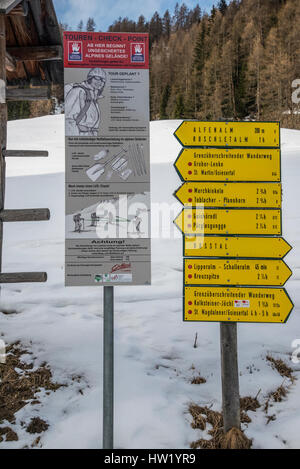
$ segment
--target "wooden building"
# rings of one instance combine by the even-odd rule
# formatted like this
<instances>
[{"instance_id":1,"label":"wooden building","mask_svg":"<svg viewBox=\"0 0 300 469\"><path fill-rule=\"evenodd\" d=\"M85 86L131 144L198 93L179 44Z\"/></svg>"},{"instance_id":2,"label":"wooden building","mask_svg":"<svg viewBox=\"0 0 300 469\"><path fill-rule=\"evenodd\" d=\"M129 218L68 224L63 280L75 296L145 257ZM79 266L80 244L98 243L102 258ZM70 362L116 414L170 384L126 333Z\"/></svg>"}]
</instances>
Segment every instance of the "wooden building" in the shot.
<instances>
[{"instance_id":1,"label":"wooden building","mask_svg":"<svg viewBox=\"0 0 300 469\"><path fill-rule=\"evenodd\" d=\"M6 56L7 100L24 100L49 99L56 89L54 85L59 85L62 90L63 82L62 39L60 30L52 0L0 0L0 14L5 15Z\"/></svg>"},{"instance_id":2,"label":"wooden building","mask_svg":"<svg viewBox=\"0 0 300 469\"><path fill-rule=\"evenodd\" d=\"M1 272L3 235L3 225L8 222L35 221L45 221L50 219L49 209L11 210L5 210L5 172L6 158L15 157L47 157L48 153L44 151L27 151L7 149L7 101L49 100L53 94L56 87L63 87L62 39L52 0L0 0L0 272ZM0 283L45 282L48 275L44 272L0 273L0 279Z\"/></svg>"}]
</instances>

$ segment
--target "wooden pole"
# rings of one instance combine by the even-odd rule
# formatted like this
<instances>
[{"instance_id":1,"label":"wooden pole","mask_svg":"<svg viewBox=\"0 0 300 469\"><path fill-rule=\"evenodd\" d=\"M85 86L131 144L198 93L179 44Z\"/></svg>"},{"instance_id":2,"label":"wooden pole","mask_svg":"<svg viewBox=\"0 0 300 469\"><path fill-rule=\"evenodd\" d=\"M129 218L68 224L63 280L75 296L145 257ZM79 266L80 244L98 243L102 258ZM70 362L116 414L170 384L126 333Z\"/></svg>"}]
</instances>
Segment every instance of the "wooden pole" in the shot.
<instances>
[{"instance_id":1,"label":"wooden pole","mask_svg":"<svg viewBox=\"0 0 300 469\"><path fill-rule=\"evenodd\" d=\"M49 152L48 151L24 150L6 150L4 153L5 158L10 157L47 157L49 156Z\"/></svg>"},{"instance_id":2,"label":"wooden pole","mask_svg":"<svg viewBox=\"0 0 300 469\"><path fill-rule=\"evenodd\" d=\"M6 36L5 15L0 13L0 211L4 210L5 194L5 161L4 152L6 148L7 140L7 115L6 92ZM2 258L3 236L3 222L0 218L0 273L2 270Z\"/></svg>"},{"instance_id":3,"label":"wooden pole","mask_svg":"<svg viewBox=\"0 0 300 469\"><path fill-rule=\"evenodd\" d=\"M237 323L232 323L222 322L220 325L221 347L221 358L222 380L222 393L223 409L224 431L226 433L234 427L240 430L240 403L239 386L238 363L237 340Z\"/></svg>"},{"instance_id":4,"label":"wooden pole","mask_svg":"<svg viewBox=\"0 0 300 469\"><path fill-rule=\"evenodd\" d=\"M1 273L0 276L0 283L6 284L13 283L42 283L47 281L47 273L43 272L37 272L25 273L20 272L16 273Z\"/></svg>"}]
</instances>

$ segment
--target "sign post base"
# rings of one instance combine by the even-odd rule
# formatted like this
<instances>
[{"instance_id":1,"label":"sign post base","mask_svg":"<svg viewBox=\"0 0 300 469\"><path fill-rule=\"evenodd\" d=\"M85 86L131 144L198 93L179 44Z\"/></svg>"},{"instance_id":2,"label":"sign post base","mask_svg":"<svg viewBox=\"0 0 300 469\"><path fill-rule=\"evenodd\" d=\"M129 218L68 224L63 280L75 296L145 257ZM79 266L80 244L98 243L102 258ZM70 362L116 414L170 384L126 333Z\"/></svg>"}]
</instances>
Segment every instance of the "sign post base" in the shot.
<instances>
[{"instance_id":1,"label":"sign post base","mask_svg":"<svg viewBox=\"0 0 300 469\"><path fill-rule=\"evenodd\" d=\"M237 324L233 323L221 322L220 327L221 353L222 387L222 402L223 410L224 430L225 434L233 428L240 429L240 404L239 385L238 364L237 341Z\"/></svg>"},{"instance_id":2,"label":"sign post base","mask_svg":"<svg viewBox=\"0 0 300 469\"><path fill-rule=\"evenodd\" d=\"M103 449L113 449L114 409L114 286L106 286L104 289L103 312L104 317L103 324Z\"/></svg>"}]
</instances>

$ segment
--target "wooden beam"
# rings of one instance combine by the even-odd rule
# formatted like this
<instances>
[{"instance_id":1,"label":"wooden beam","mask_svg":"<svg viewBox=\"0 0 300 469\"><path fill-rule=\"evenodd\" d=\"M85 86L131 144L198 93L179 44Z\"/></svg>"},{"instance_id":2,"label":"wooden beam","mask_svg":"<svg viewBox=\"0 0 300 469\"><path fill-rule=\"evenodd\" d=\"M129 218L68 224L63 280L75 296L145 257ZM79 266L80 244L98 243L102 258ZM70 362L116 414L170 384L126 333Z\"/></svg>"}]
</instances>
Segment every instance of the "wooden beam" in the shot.
<instances>
[{"instance_id":1,"label":"wooden beam","mask_svg":"<svg viewBox=\"0 0 300 469\"><path fill-rule=\"evenodd\" d=\"M7 50L12 57L18 61L23 61L21 62L30 61L41 61L58 60L62 60L62 45L50 45L48 46L43 46L21 47L8 47Z\"/></svg>"},{"instance_id":2,"label":"wooden beam","mask_svg":"<svg viewBox=\"0 0 300 469\"><path fill-rule=\"evenodd\" d=\"M26 150L28 151L22 150L4 150L4 152L3 152L5 157L47 157L49 156L49 152L47 151L36 151Z\"/></svg>"},{"instance_id":3,"label":"wooden beam","mask_svg":"<svg viewBox=\"0 0 300 469\"><path fill-rule=\"evenodd\" d=\"M21 3L11 10L8 14L8 16L20 16L25 17L27 16L29 11L28 4L27 0L23 0L22 3Z\"/></svg>"},{"instance_id":4,"label":"wooden beam","mask_svg":"<svg viewBox=\"0 0 300 469\"><path fill-rule=\"evenodd\" d=\"M42 283L47 281L47 273L43 272L21 273L4 273L0 274L0 284L21 283Z\"/></svg>"},{"instance_id":5,"label":"wooden beam","mask_svg":"<svg viewBox=\"0 0 300 469\"><path fill-rule=\"evenodd\" d=\"M16 61L7 51L6 54L6 62L5 60L6 67L6 71L12 72L16 71Z\"/></svg>"},{"instance_id":6,"label":"wooden beam","mask_svg":"<svg viewBox=\"0 0 300 469\"><path fill-rule=\"evenodd\" d=\"M0 213L0 219L4 222L19 222L40 221L48 221L50 218L50 213L49 209L22 209L20 210L2 210Z\"/></svg>"},{"instance_id":7,"label":"wooden beam","mask_svg":"<svg viewBox=\"0 0 300 469\"><path fill-rule=\"evenodd\" d=\"M41 86L42 87L28 88L13 88L7 87L7 101L27 101L46 100L51 99L51 87Z\"/></svg>"},{"instance_id":8,"label":"wooden beam","mask_svg":"<svg viewBox=\"0 0 300 469\"><path fill-rule=\"evenodd\" d=\"M11 10L15 8L22 0L1 0L0 3L0 14L9 14Z\"/></svg>"}]
</instances>

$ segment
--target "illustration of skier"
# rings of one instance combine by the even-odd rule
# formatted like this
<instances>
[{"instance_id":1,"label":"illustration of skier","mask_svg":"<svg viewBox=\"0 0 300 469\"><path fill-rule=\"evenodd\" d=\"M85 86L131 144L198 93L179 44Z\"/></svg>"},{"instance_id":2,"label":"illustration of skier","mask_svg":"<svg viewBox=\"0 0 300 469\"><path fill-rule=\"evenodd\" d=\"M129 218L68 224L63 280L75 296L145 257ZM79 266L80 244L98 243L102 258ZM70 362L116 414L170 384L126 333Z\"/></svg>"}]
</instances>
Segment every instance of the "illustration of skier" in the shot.
<instances>
[{"instance_id":1,"label":"illustration of skier","mask_svg":"<svg viewBox=\"0 0 300 469\"><path fill-rule=\"evenodd\" d=\"M73 220L75 224L75 232L81 233L82 229L84 229L84 218L81 217L81 213L80 213L73 216Z\"/></svg>"},{"instance_id":2,"label":"illustration of skier","mask_svg":"<svg viewBox=\"0 0 300 469\"><path fill-rule=\"evenodd\" d=\"M136 233L140 235L141 233L141 226L142 218L140 217L141 211L142 210L138 209L135 216L134 220L134 224L136 232Z\"/></svg>"},{"instance_id":3,"label":"illustration of skier","mask_svg":"<svg viewBox=\"0 0 300 469\"><path fill-rule=\"evenodd\" d=\"M69 84L65 85L65 105L66 127L66 136L97 136L101 122L101 114L99 102L97 101L103 97L102 93L106 83L106 72L100 68L95 68L90 70L86 80L81 83Z\"/></svg>"},{"instance_id":4,"label":"illustration of skier","mask_svg":"<svg viewBox=\"0 0 300 469\"><path fill-rule=\"evenodd\" d=\"M96 212L92 212L94 213L91 213L91 225L92 227L96 227L97 226L97 222L98 220Z\"/></svg>"}]
</instances>

